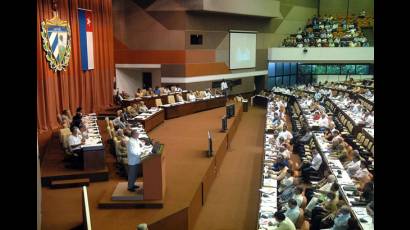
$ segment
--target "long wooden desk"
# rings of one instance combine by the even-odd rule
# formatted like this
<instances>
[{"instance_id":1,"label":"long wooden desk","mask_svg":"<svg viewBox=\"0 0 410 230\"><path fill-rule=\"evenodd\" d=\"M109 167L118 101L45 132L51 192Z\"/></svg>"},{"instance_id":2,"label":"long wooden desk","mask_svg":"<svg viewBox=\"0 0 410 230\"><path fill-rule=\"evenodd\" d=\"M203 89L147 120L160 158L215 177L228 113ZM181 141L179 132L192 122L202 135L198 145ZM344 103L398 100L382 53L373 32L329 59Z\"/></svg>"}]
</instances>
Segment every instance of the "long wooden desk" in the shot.
<instances>
[{"instance_id":1,"label":"long wooden desk","mask_svg":"<svg viewBox=\"0 0 410 230\"><path fill-rule=\"evenodd\" d=\"M269 98L265 96L260 95L256 95L253 99L253 105L262 106L260 107L266 108L269 100Z\"/></svg>"},{"instance_id":2,"label":"long wooden desk","mask_svg":"<svg viewBox=\"0 0 410 230\"><path fill-rule=\"evenodd\" d=\"M122 100L123 106L127 107L128 106L133 104L138 103L141 101L144 101L144 103L148 108L157 106L156 105L155 103L155 99L161 99L162 103L164 104L168 104L168 96L175 95L177 94L175 93L172 93L164 95L150 97L134 98L130 99L126 99ZM184 90L186 91L182 91L182 97L185 98L188 91Z\"/></svg>"},{"instance_id":3,"label":"long wooden desk","mask_svg":"<svg viewBox=\"0 0 410 230\"><path fill-rule=\"evenodd\" d=\"M194 102L187 102L183 104L182 104L163 106L162 107L165 111L165 119L170 119L174 118L191 114L202 111L216 108L225 106L226 102L227 99L225 97L221 96L221 97L212 98L210 99L198 100Z\"/></svg>"},{"instance_id":4,"label":"long wooden desk","mask_svg":"<svg viewBox=\"0 0 410 230\"><path fill-rule=\"evenodd\" d=\"M137 119L139 118L135 119L142 124L146 132L148 132L152 130L159 125L164 122L165 117L165 113L163 109L161 109L161 110L148 117L145 119Z\"/></svg>"}]
</instances>

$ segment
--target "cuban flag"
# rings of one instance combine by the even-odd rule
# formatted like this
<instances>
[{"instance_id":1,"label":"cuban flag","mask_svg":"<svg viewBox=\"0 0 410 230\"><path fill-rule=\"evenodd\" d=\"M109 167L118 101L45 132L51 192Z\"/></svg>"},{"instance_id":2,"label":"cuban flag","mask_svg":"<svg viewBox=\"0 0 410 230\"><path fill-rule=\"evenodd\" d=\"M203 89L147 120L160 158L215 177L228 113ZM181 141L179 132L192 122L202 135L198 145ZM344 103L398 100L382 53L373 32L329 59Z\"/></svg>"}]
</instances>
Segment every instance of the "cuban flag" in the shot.
<instances>
[{"instance_id":1,"label":"cuban flag","mask_svg":"<svg viewBox=\"0 0 410 230\"><path fill-rule=\"evenodd\" d=\"M80 36L81 61L82 66L82 70L86 71L87 70L94 69L94 62L93 39L93 34L92 11L83 9L78 9L79 30Z\"/></svg>"}]
</instances>

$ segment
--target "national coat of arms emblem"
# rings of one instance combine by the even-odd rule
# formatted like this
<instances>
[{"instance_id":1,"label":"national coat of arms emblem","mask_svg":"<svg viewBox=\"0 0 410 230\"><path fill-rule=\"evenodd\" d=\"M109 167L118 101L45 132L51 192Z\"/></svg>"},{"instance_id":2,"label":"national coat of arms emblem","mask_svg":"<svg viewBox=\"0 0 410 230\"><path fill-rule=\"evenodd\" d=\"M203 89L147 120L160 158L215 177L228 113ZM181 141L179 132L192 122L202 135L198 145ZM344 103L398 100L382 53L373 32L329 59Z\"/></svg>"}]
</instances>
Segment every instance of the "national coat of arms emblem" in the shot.
<instances>
[{"instance_id":1,"label":"national coat of arms emblem","mask_svg":"<svg viewBox=\"0 0 410 230\"><path fill-rule=\"evenodd\" d=\"M68 21L64 21L59 18L56 14L52 19L43 21L41 24L42 29L41 34L43 42L43 47L46 53L46 58L50 65L50 68L54 70L55 72L65 70L68 65L70 57L71 51L71 34L70 27Z\"/></svg>"}]
</instances>

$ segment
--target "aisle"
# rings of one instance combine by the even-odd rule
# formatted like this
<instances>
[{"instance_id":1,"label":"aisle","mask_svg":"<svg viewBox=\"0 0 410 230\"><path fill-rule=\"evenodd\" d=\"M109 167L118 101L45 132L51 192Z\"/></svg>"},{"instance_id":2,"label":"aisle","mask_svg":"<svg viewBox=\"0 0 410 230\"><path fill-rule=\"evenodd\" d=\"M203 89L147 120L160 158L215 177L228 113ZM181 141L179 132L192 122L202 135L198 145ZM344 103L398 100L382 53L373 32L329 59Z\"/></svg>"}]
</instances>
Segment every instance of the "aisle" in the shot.
<instances>
[{"instance_id":1,"label":"aisle","mask_svg":"<svg viewBox=\"0 0 410 230\"><path fill-rule=\"evenodd\" d=\"M194 230L200 230L204 229L209 230L222 229L226 230L241 229L256 229L259 197L259 192L261 172L261 165L263 150L263 139L266 109L251 106L249 112L244 113L228 152L222 164L219 172L211 188L206 202L199 216L195 225Z\"/></svg>"}]
</instances>

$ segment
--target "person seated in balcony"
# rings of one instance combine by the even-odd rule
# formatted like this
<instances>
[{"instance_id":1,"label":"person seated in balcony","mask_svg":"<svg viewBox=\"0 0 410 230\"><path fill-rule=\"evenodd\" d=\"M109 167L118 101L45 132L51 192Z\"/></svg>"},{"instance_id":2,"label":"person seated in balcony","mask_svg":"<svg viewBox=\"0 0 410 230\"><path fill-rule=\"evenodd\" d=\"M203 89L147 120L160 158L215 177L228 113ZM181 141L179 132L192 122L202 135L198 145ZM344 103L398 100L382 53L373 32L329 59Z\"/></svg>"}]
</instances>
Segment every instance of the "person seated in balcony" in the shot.
<instances>
[{"instance_id":1,"label":"person seated in balcony","mask_svg":"<svg viewBox=\"0 0 410 230\"><path fill-rule=\"evenodd\" d=\"M366 12L363 8L360 13L359 18L365 19L364 18L366 17Z\"/></svg>"}]
</instances>

